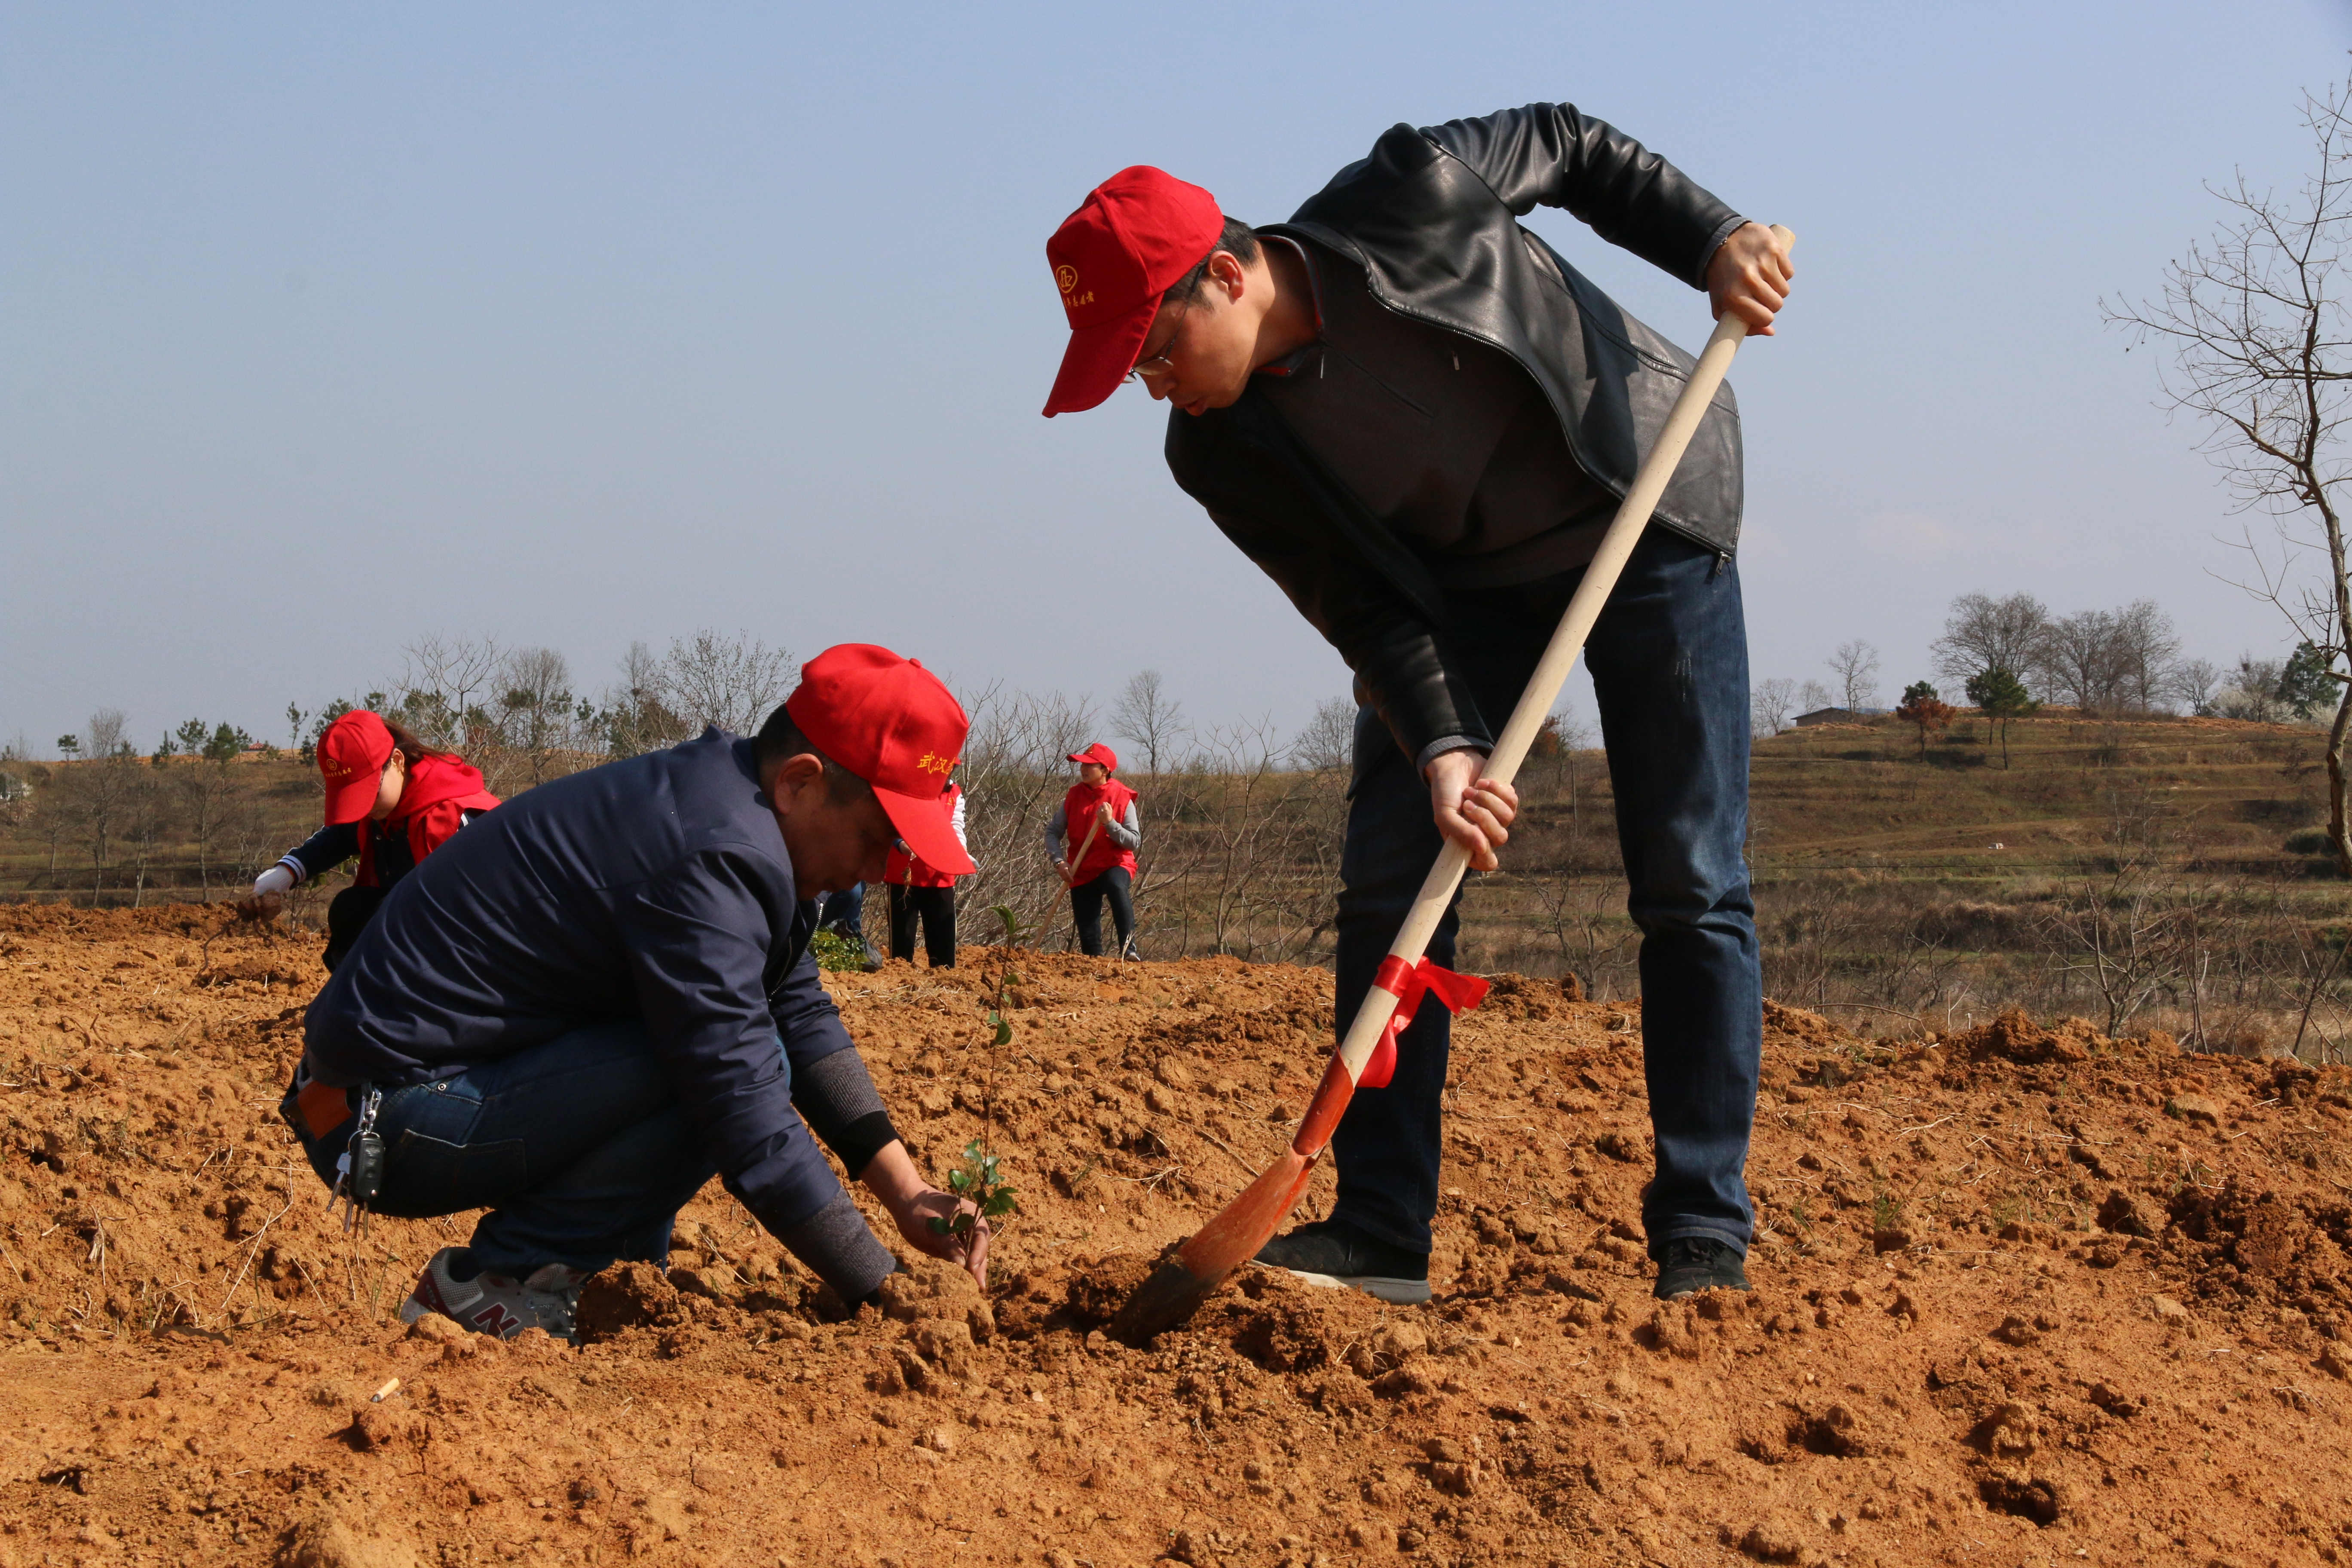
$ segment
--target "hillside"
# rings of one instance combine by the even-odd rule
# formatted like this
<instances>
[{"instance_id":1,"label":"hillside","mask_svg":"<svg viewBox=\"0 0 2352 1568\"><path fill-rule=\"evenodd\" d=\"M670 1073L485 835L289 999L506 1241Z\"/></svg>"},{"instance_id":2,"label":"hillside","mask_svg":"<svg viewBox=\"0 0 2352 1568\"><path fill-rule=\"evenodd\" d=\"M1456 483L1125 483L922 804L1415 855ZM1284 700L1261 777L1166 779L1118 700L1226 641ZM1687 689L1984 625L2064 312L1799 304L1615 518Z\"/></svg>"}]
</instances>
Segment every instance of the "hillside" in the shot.
<instances>
[{"instance_id":1,"label":"hillside","mask_svg":"<svg viewBox=\"0 0 2352 1568\"><path fill-rule=\"evenodd\" d=\"M0 1347L13 1419L0 1428L0 1563L528 1563L1208 1564L2309 1563L2352 1552L2352 1486L2326 1458L2346 1443L2352 1367L2352 1072L2210 1055L2016 1017L1887 1047L1791 1008L1769 1011L1765 1100L1749 1173L1763 1214L1751 1295L1663 1308L1647 1298L1637 1198L1646 1163L1637 1007L1565 1001L1554 986L1508 977L1459 1030L1433 1306L1402 1310L1252 1273L1156 1345L1133 1351L1096 1331L1123 1290L1277 1148L1328 1044L1326 973L1217 959L1139 967L1023 953L1015 1037L998 1063L994 1133L1022 1197L987 1295L927 1262L893 1292L890 1312L843 1321L715 1184L688 1209L670 1274L616 1269L592 1292L589 1344L457 1342L387 1321L415 1268L467 1225L383 1221L356 1243L335 1228L273 1113L317 971L313 942L185 907L147 911L0 910ZM979 994L1002 955L969 950L964 968L833 977L845 1014L903 1125L932 1166L984 1130Z\"/></svg>"}]
</instances>

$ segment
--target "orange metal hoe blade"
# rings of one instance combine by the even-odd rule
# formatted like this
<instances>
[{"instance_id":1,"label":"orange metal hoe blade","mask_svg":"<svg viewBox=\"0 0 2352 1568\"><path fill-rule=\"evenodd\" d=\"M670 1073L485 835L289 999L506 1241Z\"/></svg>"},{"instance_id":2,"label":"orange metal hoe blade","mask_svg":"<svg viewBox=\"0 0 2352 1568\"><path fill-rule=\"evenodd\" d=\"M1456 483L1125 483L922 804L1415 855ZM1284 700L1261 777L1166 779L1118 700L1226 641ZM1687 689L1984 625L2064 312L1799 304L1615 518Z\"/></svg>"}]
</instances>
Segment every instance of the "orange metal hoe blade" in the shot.
<instances>
[{"instance_id":1,"label":"orange metal hoe blade","mask_svg":"<svg viewBox=\"0 0 2352 1568\"><path fill-rule=\"evenodd\" d=\"M1186 1321L1236 1268L1252 1258L1274 1234L1306 1191L1313 1163L1294 1150L1288 1151L1146 1280L1123 1306L1110 1327L1111 1336L1137 1346Z\"/></svg>"},{"instance_id":2,"label":"orange metal hoe blade","mask_svg":"<svg viewBox=\"0 0 2352 1568\"><path fill-rule=\"evenodd\" d=\"M1305 1194L1314 1165L1353 1092L1355 1082L1342 1060L1333 1058L1289 1149L1154 1272L1123 1306L1111 1326L1111 1336L1137 1345L1184 1321L1226 1278L1264 1247Z\"/></svg>"}]
</instances>

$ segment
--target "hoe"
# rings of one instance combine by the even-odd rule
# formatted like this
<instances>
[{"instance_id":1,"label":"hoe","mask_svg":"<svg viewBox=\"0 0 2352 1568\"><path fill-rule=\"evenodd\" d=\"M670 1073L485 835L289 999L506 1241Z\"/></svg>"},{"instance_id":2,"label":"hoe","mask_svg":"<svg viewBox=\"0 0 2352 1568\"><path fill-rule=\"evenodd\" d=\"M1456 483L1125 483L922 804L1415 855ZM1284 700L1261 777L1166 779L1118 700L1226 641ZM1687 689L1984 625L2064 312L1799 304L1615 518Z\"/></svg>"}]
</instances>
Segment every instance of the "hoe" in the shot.
<instances>
[{"instance_id":1,"label":"hoe","mask_svg":"<svg viewBox=\"0 0 2352 1568\"><path fill-rule=\"evenodd\" d=\"M1485 982L1455 975L1427 962L1424 952L1467 867L1467 851L1449 841L1439 853L1345 1038L1331 1059L1288 1150L1156 1270L1123 1306L1112 1326L1113 1336L1137 1345L1184 1321L1234 1269L1255 1256L1291 1213L1359 1084L1383 1087L1394 1065L1396 1037L1427 994L1455 1012L1475 1004L1486 991ZM1623 500L1496 744L1485 774L1502 783L1512 782L1748 331L1737 316L1727 313L1718 323ZM1789 230L1774 227L1785 244L1793 242Z\"/></svg>"}]
</instances>

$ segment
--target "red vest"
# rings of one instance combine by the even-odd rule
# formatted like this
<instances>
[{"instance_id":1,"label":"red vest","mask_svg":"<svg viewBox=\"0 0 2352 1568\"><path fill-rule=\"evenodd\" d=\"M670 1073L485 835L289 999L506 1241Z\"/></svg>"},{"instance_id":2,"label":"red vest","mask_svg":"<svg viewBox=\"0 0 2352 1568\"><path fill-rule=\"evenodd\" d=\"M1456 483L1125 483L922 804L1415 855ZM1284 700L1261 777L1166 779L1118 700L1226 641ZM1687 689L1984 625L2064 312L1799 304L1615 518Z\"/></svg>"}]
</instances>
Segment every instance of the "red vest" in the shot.
<instances>
[{"instance_id":1,"label":"red vest","mask_svg":"<svg viewBox=\"0 0 2352 1568\"><path fill-rule=\"evenodd\" d=\"M485 791L481 773L457 758L427 753L410 767L396 816L380 825L362 822L355 886L376 886L373 840L378 829L387 835L406 832L414 864L419 864L462 826L464 812L487 810L500 805L499 797Z\"/></svg>"},{"instance_id":2,"label":"red vest","mask_svg":"<svg viewBox=\"0 0 2352 1568\"><path fill-rule=\"evenodd\" d=\"M1108 803L1114 821L1123 823L1129 805L1139 798L1136 792L1112 778L1100 785L1078 784L1068 790L1064 802L1066 844L1066 856L1076 854L1095 825L1097 803ZM1115 867L1134 873L1137 864L1133 851L1117 845L1107 826L1095 833L1082 862L1071 868L1072 884L1086 882Z\"/></svg>"},{"instance_id":3,"label":"red vest","mask_svg":"<svg viewBox=\"0 0 2352 1568\"><path fill-rule=\"evenodd\" d=\"M939 870L917 857L912 857L894 847L888 853L883 879L886 883L918 888L952 888L955 876ZM950 784L941 802L951 816L956 803L961 794L960 785Z\"/></svg>"}]
</instances>

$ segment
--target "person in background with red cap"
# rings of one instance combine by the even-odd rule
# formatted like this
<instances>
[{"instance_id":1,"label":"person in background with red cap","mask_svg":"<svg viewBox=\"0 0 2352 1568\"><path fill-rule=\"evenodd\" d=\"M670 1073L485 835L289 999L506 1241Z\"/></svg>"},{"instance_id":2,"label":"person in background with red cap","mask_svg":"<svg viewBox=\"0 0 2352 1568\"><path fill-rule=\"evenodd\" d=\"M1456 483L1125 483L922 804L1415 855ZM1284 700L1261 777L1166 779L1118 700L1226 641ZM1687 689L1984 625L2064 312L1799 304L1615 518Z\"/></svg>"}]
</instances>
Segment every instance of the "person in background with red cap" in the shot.
<instances>
[{"instance_id":1,"label":"person in background with red cap","mask_svg":"<svg viewBox=\"0 0 2352 1568\"><path fill-rule=\"evenodd\" d=\"M1360 708L1337 926L1337 1027L1343 1037L1444 840L1491 870L1517 806L1512 789L1483 774L1490 749L1691 369L1690 356L1626 312L1518 221L1538 205L1562 208L1767 334L1790 287L1788 247L1622 132L1563 103L1539 103L1432 127L1394 126L1283 223L1255 229L1224 215L1208 191L1140 165L1105 181L1048 241L1047 255L1072 332L1045 415L1094 407L1130 376L1171 406L1164 451L1173 478L1340 653L1355 674ZM1760 975L1744 847L1748 737L1746 642L1735 551L1742 504L1740 426L1729 387L1717 395L1586 647L1612 769L1633 917L1643 932L1643 1033L1658 1165L1643 1210L1662 1299L1714 1287L1741 1288L1753 1214L1744 1180L1760 1053ZM1403 1037L1391 1085L1357 1093L1334 1138L1338 1196L1329 1218L1274 1239L1259 1261L1399 1301L1425 1301L1448 1038L1446 1010L1424 1006ZM1456 916L1449 910L1427 952L1451 964Z\"/></svg>"},{"instance_id":2,"label":"person in background with red cap","mask_svg":"<svg viewBox=\"0 0 2352 1568\"><path fill-rule=\"evenodd\" d=\"M933 866L900 847L892 848L883 874L887 889L889 957L912 963L918 921L921 925L929 967L955 967L956 921L955 874ZM952 830L960 847L970 852L965 834L965 801L960 785L950 783L945 794Z\"/></svg>"},{"instance_id":3,"label":"person in background with red cap","mask_svg":"<svg viewBox=\"0 0 2352 1568\"><path fill-rule=\"evenodd\" d=\"M403 725L368 710L352 710L339 716L320 737L315 755L325 782L324 827L261 874L238 909L252 919L275 916L287 891L357 856L354 882L331 900L328 911L329 941L322 960L331 972L348 952L390 888L480 813L499 805L478 770L453 754L430 750Z\"/></svg>"},{"instance_id":4,"label":"person in background with red cap","mask_svg":"<svg viewBox=\"0 0 2352 1568\"><path fill-rule=\"evenodd\" d=\"M871 1232L818 1148L819 1140L883 1205L907 1243L985 1276L986 1228L963 1240L930 1227L957 1215L958 1201L920 1177L820 980L810 947L820 897L877 876L896 844L948 871L970 871L941 793L970 728L961 706L929 671L882 647L846 644L808 661L797 689L750 739L710 729L695 741L548 782L488 815L401 880L305 1016L305 1053L282 1109L321 1180L364 1206L414 1218L486 1209L467 1243L435 1254L401 1311L406 1322L437 1311L477 1331L569 1333L581 1280L617 1259L664 1260L676 1211L713 1175L846 1303L870 1300L898 1262Z\"/></svg>"},{"instance_id":5,"label":"person in background with red cap","mask_svg":"<svg viewBox=\"0 0 2352 1568\"><path fill-rule=\"evenodd\" d=\"M1134 922L1131 890L1141 834L1135 791L1112 778L1118 763L1111 749L1098 742L1066 759L1078 765L1079 778L1048 821L1045 835L1050 858L1069 887L1072 910L1083 952L1092 957L1104 954L1099 916L1106 899L1109 901L1121 959L1132 962L1140 958L1132 936Z\"/></svg>"}]
</instances>

